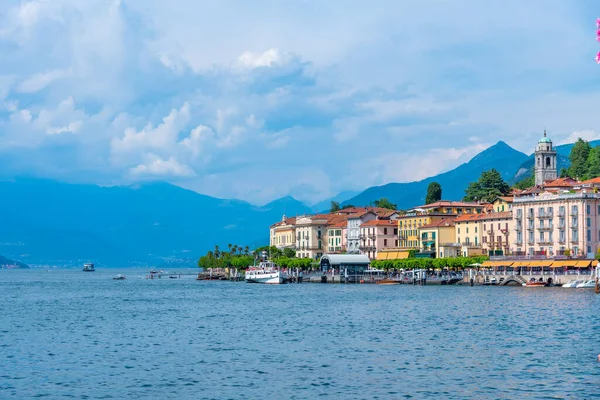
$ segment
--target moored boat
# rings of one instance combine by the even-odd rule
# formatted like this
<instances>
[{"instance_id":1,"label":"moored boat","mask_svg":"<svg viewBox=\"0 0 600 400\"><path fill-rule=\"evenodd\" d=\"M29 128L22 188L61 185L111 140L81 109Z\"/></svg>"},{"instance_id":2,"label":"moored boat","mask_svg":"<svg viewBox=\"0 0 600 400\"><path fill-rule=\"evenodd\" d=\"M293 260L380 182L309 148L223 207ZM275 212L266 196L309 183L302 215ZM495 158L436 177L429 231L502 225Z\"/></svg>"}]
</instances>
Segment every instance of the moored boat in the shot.
<instances>
[{"instance_id":1,"label":"moored boat","mask_svg":"<svg viewBox=\"0 0 600 400\"><path fill-rule=\"evenodd\" d=\"M245 277L245 281L248 283L279 284L282 284L286 282L286 276L273 262L269 261L262 261L258 266L250 267L246 270Z\"/></svg>"},{"instance_id":2,"label":"moored boat","mask_svg":"<svg viewBox=\"0 0 600 400\"><path fill-rule=\"evenodd\" d=\"M87 272L94 272L95 270L94 264L92 263L85 263L83 267L82 271Z\"/></svg>"},{"instance_id":3,"label":"moored boat","mask_svg":"<svg viewBox=\"0 0 600 400\"><path fill-rule=\"evenodd\" d=\"M576 288L577 286L578 285L584 282L583 280L571 280L566 283L562 285L562 287L567 288Z\"/></svg>"},{"instance_id":4,"label":"moored boat","mask_svg":"<svg viewBox=\"0 0 600 400\"><path fill-rule=\"evenodd\" d=\"M117 274L116 276L111 279L116 280L125 280L126 278L125 276L121 274Z\"/></svg>"},{"instance_id":5,"label":"moored boat","mask_svg":"<svg viewBox=\"0 0 600 400\"><path fill-rule=\"evenodd\" d=\"M376 281L375 283L377 284L384 285L396 285L404 283L401 280L389 278L384 278L386 279L381 279Z\"/></svg>"},{"instance_id":6,"label":"moored boat","mask_svg":"<svg viewBox=\"0 0 600 400\"><path fill-rule=\"evenodd\" d=\"M536 282L530 281L532 282L528 282L521 285L524 287L543 287L547 286L547 283L545 282Z\"/></svg>"},{"instance_id":7,"label":"moored boat","mask_svg":"<svg viewBox=\"0 0 600 400\"><path fill-rule=\"evenodd\" d=\"M575 286L577 288L595 288L596 284L595 280L594 279L590 279L580 283Z\"/></svg>"}]
</instances>

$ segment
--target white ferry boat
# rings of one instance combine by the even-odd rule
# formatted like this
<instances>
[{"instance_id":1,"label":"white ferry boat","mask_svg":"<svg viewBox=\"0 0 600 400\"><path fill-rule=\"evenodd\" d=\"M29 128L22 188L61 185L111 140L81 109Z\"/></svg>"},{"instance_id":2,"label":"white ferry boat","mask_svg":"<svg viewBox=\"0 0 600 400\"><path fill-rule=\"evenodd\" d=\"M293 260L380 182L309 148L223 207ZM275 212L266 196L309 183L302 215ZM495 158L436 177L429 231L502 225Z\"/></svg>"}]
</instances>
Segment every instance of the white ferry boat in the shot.
<instances>
[{"instance_id":1,"label":"white ferry boat","mask_svg":"<svg viewBox=\"0 0 600 400\"><path fill-rule=\"evenodd\" d=\"M245 281L248 283L279 284L282 284L286 282L286 276L273 262L269 261L261 261L258 266L251 267L246 270L245 275Z\"/></svg>"},{"instance_id":2,"label":"white ferry boat","mask_svg":"<svg viewBox=\"0 0 600 400\"><path fill-rule=\"evenodd\" d=\"M87 272L94 272L95 270L94 264L92 263L85 263L83 268L82 271Z\"/></svg>"}]
</instances>

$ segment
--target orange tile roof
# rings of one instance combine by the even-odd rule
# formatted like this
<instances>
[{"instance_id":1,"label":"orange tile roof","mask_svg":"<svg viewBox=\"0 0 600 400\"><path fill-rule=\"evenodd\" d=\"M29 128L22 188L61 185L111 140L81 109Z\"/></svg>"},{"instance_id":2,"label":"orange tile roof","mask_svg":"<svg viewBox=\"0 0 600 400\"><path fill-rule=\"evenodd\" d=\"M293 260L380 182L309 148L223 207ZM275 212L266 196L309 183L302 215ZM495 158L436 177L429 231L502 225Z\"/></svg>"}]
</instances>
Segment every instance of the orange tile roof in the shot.
<instances>
[{"instance_id":1,"label":"orange tile roof","mask_svg":"<svg viewBox=\"0 0 600 400\"><path fill-rule=\"evenodd\" d=\"M441 200L441 201L419 206L413 208L422 208L422 209L442 207L480 207L483 205L482 204L474 202L449 201Z\"/></svg>"},{"instance_id":2,"label":"orange tile roof","mask_svg":"<svg viewBox=\"0 0 600 400\"><path fill-rule=\"evenodd\" d=\"M600 184L600 177L596 177L596 178L591 179L580 182L583 184Z\"/></svg>"},{"instance_id":3,"label":"orange tile roof","mask_svg":"<svg viewBox=\"0 0 600 400\"><path fill-rule=\"evenodd\" d=\"M579 181L577 181L571 178L567 177L563 178L559 178L555 180L549 181L544 182L543 186L546 187L571 187L579 183Z\"/></svg>"},{"instance_id":4,"label":"orange tile roof","mask_svg":"<svg viewBox=\"0 0 600 400\"><path fill-rule=\"evenodd\" d=\"M509 210L508 212L493 212L482 214L465 214L461 215L453 220L456 222L463 222L478 221L489 220L504 219L508 219L512 218L512 214Z\"/></svg>"},{"instance_id":5,"label":"orange tile roof","mask_svg":"<svg viewBox=\"0 0 600 400\"><path fill-rule=\"evenodd\" d=\"M436 221L426 224L420 227L420 229L434 228L441 227L453 227L455 226L454 221L453 219L444 219Z\"/></svg>"},{"instance_id":6,"label":"orange tile roof","mask_svg":"<svg viewBox=\"0 0 600 400\"><path fill-rule=\"evenodd\" d=\"M396 221L390 220L376 220L378 219L374 220L368 221L362 224L361 223L361 227L380 226L391 226L396 227L397 225Z\"/></svg>"}]
</instances>

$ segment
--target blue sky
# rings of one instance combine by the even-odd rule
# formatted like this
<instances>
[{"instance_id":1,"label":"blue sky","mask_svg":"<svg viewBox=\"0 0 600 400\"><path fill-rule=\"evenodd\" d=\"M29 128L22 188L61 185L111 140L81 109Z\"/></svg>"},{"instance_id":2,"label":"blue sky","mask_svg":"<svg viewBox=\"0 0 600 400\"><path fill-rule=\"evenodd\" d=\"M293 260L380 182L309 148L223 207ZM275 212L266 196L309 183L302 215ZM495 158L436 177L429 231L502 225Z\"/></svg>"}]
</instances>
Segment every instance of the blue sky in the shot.
<instances>
[{"instance_id":1,"label":"blue sky","mask_svg":"<svg viewBox=\"0 0 600 400\"><path fill-rule=\"evenodd\" d=\"M499 140L529 154L545 127L555 143L600 138L600 67L593 62L600 46L595 40L595 19L600 16L600 2L588 0L479 1L475 0L313 1L142 0L32 1L0 0L0 177L31 175L73 182L123 184L156 179L168 181L210 195L247 200L259 204L290 194L311 204L345 190L358 190L385 183L417 180L454 167Z\"/></svg>"}]
</instances>

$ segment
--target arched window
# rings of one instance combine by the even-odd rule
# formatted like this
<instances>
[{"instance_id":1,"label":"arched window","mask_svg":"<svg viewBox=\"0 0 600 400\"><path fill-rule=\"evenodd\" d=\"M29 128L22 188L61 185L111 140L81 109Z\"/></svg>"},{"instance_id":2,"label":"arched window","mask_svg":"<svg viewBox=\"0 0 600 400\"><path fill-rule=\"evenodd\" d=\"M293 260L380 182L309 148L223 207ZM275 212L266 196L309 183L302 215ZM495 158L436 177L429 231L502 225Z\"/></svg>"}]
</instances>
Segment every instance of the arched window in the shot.
<instances>
[{"instance_id":1,"label":"arched window","mask_svg":"<svg viewBox=\"0 0 600 400\"><path fill-rule=\"evenodd\" d=\"M541 166L541 161L540 157L538 157L537 162L538 167Z\"/></svg>"},{"instance_id":2,"label":"arched window","mask_svg":"<svg viewBox=\"0 0 600 400\"><path fill-rule=\"evenodd\" d=\"M550 157L546 157L546 167L551 167L551 159Z\"/></svg>"}]
</instances>

